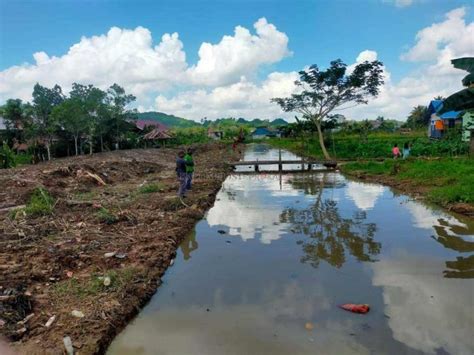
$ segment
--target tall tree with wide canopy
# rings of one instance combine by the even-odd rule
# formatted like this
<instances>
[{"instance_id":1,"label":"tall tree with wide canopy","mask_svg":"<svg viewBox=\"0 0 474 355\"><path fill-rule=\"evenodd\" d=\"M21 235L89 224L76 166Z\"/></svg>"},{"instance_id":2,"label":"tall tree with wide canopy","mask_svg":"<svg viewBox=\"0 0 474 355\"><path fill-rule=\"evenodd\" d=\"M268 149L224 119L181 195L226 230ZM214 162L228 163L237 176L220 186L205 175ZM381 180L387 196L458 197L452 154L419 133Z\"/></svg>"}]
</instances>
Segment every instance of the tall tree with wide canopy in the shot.
<instances>
[{"instance_id":1,"label":"tall tree with wide canopy","mask_svg":"<svg viewBox=\"0 0 474 355\"><path fill-rule=\"evenodd\" d=\"M116 149L119 149L120 135L121 129L126 123L127 118L134 116L134 112L126 108L131 103L136 100L135 96L130 94L126 94L124 89L122 87L115 83L107 91L107 95L105 99L109 107L109 114L111 127L114 127L115 133Z\"/></svg>"},{"instance_id":2,"label":"tall tree with wide canopy","mask_svg":"<svg viewBox=\"0 0 474 355\"><path fill-rule=\"evenodd\" d=\"M51 89L42 86L37 83L34 87L33 94L34 125L33 125L36 135L42 139L46 147L48 159L49 161L51 158L51 149L50 149L53 136L57 128L57 123L52 115L53 108L63 102L65 98L59 85L56 85Z\"/></svg>"},{"instance_id":3,"label":"tall tree with wide canopy","mask_svg":"<svg viewBox=\"0 0 474 355\"><path fill-rule=\"evenodd\" d=\"M294 82L301 90L287 98L274 98L270 101L278 103L285 112L297 112L302 114L303 118L312 121L316 126L321 148L326 159L331 159L325 147L322 130L322 122L327 119L329 114L336 109L341 110L361 104L367 104L370 97L376 97L379 93L380 86L383 85L383 64L379 61L366 61L357 65L349 73L347 65L339 59L330 63L330 67L322 71L317 65L313 65L299 73L300 79Z\"/></svg>"}]
</instances>

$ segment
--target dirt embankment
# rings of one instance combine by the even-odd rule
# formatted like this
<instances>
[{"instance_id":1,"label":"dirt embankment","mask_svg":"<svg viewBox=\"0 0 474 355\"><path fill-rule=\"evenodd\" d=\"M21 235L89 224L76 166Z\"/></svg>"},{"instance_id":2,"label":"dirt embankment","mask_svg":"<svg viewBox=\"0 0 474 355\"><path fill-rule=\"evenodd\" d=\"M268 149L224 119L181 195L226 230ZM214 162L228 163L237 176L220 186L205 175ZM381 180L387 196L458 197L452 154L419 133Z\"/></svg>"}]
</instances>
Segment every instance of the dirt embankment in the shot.
<instances>
[{"instance_id":1,"label":"dirt embankment","mask_svg":"<svg viewBox=\"0 0 474 355\"><path fill-rule=\"evenodd\" d=\"M183 205L176 197L177 184L174 171L175 149L117 151L92 156L57 160L44 164L0 171L0 299L0 331L11 343L17 352L30 354L62 354L65 350L63 338L69 336L77 354L103 353L113 338L151 297L160 283L160 279L174 257L179 244L214 201L215 196L228 172L225 162L237 158L222 144L198 146L195 156L197 169L193 189ZM33 215L24 209L37 187L42 187L54 198L54 208L51 214Z\"/></svg>"},{"instance_id":2,"label":"dirt embankment","mask_svg":"<svg viewBox=\"0 0 474 355\"><path fill-rule=\"evenodd\" d=\"M383 184L391 187L403 193L414 197L421 200L425 199L427 193L430 189L429 187L419 184L415 184L411 181L401 180L395 175L372 175L364 172L356 171L344 171L344 166L343 164L339 166L343 173L359 180L369 182ZM474 206L471 204L459 202L440 206L446 209L446 210L461 214L465 216L473 218L474 216Z\"/></svg>"}]
</instances>

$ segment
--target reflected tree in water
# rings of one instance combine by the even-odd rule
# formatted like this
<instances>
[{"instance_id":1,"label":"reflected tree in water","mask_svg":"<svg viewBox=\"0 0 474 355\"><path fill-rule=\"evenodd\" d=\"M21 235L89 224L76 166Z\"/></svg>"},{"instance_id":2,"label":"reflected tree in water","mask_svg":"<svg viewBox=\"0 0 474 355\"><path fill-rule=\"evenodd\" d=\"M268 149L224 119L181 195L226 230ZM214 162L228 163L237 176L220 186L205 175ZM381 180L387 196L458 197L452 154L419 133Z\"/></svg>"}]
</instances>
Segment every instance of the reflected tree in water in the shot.
<instances>
[{"instance_id":1,"label":"reflected tree in water","mask_svg":"<svg viewBox=\"0 0 474 355\"><path fill-rule=\"evenodd\" d=\"M300 260L305 263L309 263L314 267L318 267L321 261L325 261L335 267L340 268L347 260L347 253L353 256L360 261L372 262L377 260L374 257L380 253L381 244L373 239L376 229L375 223L364 223L366 216L365 212L358 212L350 219L342 218L337 207L337 202L329 199L322 201L319 194L317 201L311 208L302 210L291 208L284 210L280 217L281 221L287 223L291 223L295 232L307 235L309 238L302 243L302 247L305 255Z\"/></svg>"},{"instance_id":2,"label":"reflected tree in water","mask_svg":"<svg viewBox=\"0 0 474 355\"><path fill-rule=\"evenodd\" d=\"M474 242L461 238L462 235L470 236L472 233L472 229L468 226L464 227L457 225L450 225L447 220L439 219L439 226L433 226L438 236L432 236L432 238L447 248L463 253L469 253L474 252ZM474 278L474 255L462 256L456 257L456 260L446 261L445 264L448 270L443 271L445 278L460 278L467 279ZM448 232L451 230L457 235L453 235Z\"/></svg>"}]
</instances>

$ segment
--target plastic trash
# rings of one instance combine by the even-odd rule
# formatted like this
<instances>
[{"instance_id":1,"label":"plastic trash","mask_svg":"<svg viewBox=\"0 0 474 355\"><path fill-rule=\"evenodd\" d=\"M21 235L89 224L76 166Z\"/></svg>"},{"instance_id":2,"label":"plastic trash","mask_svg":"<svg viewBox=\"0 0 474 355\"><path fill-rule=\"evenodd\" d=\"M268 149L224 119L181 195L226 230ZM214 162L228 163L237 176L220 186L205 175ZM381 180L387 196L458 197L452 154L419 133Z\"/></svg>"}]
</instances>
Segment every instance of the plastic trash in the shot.
<instances>
[{"instance_id":1,"label":"plastic trash","mask_svg":"<svg viewBox=\"0 0 474 355\"><path fill-rule=\"evenodd\" d=\"M67 354L69 355L73 355L74 353L74 351L71 338L68 336L67 336L63 338L63 342L66 349Z\"/></svg>"},{"instance_id":2,"label":"plastic trash","mask_svg":"<svg viewBox=\"0 0 474 355\"><path fill-rule=\"evenodd\" d=\"M79 318L83 318L84 316L83 312L77 310L73 310L71 313L72 316Z\"/></svg>"},{"instance_id":3,"label":"plastic trash","mask_svg":"<svg viewBox=\"0 0 474 355\"><path fill-rule=\"evenodd\" d=\"M105 253L104 256L106 258L110 258L116 255L116 252L107 252L109 253Z\"/></svg>"},{"instance_id":4,"label":"plastic trash","mask_svg":"<svg viewBox=\"0 0 474 355\"><path fill-rule=\"evenodd\" d=\"M111 284L111 280L110 277L106 276L103 281L104 286L109 286Z\"/></svg>"},{"instance_id":5,"label":"plastic trash","mask_svg":"<svg viewBox=\"0 0 474 355\"><path fill-rule=\"evenodd\" d=\"M370 308L371 307L367 304L354 304L348 303L350 304L344 304L339 306L340 308L354 313L365 314L369 312Z\"/></svg>"},{"instance_id":6,"label":"plastic trash","mask_svg":"<svg viewBox=\"0 0 474 355\"><path fill-rule=\"evenodd\" d=\"M305 325L305 329L308 330L312 330L314 329L314 325L310 322L306 322Z\"/></svg>"}]
</instances>

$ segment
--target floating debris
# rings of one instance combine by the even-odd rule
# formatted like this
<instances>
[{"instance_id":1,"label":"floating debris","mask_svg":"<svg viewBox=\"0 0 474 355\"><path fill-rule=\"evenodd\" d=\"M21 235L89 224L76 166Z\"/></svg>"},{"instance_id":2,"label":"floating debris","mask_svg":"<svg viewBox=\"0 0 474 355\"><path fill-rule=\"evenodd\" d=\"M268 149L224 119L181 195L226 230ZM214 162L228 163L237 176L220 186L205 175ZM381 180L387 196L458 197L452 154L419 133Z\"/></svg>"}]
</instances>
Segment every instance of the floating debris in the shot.
<instances>
[{"instance_id":1,"label":"floating debris","mask_svg":"<svg viewBox=\"0 0 474 355\"><path fill-rule=\"evenodd\" d=\"M305 325L305 329L308 330L313 330L314 328L314 327L313 323L309 322L306 322Z\"/></svg>"},{"instance_id":2,"label":"floating debris","mask_svg":"<svg viewBox=\"0 0 474 355\"><path fill-rule=\"evenodd\" d=\"M340 308L354 313L365 314L369 312L370 308L371 307L367 304L344 304L339 306Z\"/></svg>"}]
</instances>

